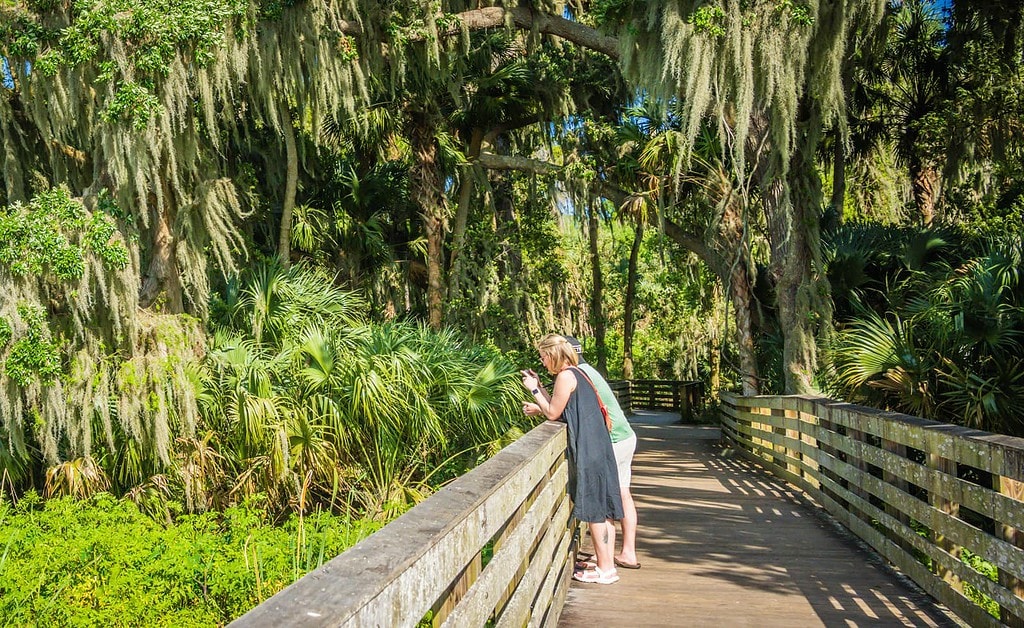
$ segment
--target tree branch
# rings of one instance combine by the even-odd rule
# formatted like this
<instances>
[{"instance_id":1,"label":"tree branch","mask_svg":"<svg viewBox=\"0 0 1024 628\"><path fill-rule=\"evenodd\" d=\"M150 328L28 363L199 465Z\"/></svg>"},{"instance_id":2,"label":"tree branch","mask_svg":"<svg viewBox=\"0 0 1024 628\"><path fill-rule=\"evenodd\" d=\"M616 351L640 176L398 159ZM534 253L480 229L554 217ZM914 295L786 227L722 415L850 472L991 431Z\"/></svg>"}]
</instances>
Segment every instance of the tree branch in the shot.
<instances>
[{"instance_id":1,"label":"tree branch","mask_svg":"<svg viewBox=\"0 0 1024 628\"><path fill-rule=\"evenodd\" d=\"M692 234L667 217L664 221L664 231L666 235L682 247L698 256L724 281L728 274L726 267L718 256L707 245L703 239Z\"/></svg>"},{"instance_id":2,"label":"tree branch","mask_svg":"<svg viewBox=\"0 0 1024 628\"><path fill-rule=\"evenodd\" d=\"M497 125L486 132L482 139L482 146L492 145L497 137L505 133L534 124L542 122L540 114L531 114L506 122Z\"/></svg>"},{"instance_id":3,"label":"tree branch","mask_svg":"<svg viewBox=\"0 0 1024 628\"><path fill-rule=\"evenodd\" d=\"M501 26L506 23L506 15L510 16L513 24L522 29L534 29L545 34L557 36L582 46L602 53L613 59L619 59L618 38L605 35L588 26L546 13L536 12L527 7L506 8L502 7L490 7L459 13L458 17L472 30ZM454 34L459 32L459 28L452 28L445 34Z\"/></svg>"},{"instance_id":4,"label":"tree branch","mask_svg":"<svg viewBox=\"0 0 1024 628\"><path fill-rule=\"evenodd\" d=\"M538 32L563 38L578 45L604 54L613 59L619 59L618 39L614 37L602 34L594 28L553 15L534 11L527 7L488 7L454 14L470 30L480 30L490 28L502 27L509 23L518 28L525 30L536 29ZM364 34L357 22L340 21L337 28L346 35L357 36ZM454 36L459 34L462 30L460 25L456 24L438 32L442 36ZM408 41L419 42L426 38L425 34L409 35Z\"/></svg>"},{"instance_id":5,"label":"tree branch","mask_svg":"<svg viewBox=\"0 0 1024 628\"><path fill-rule=\"evenodd\" d=\"M538 175L561 174L565 171L563 166L531 158L482 152L476 160L478 165L491 170L512 170L530 173ZM593 196L607 199L620 207L634 195L611 184L603 181L596 181L592 188Z\"/></svg>"},{"instance_id":6,"label":"tree branch","mask_svg":"<svg viewBox=\"0 0 1024 628\"><path fill-rule=\"evenodd\" d=\"M539 175L554 174L562 171L563 167L552 163L525 157L506 155L500 155L488 152L482 152L476 159L478 164L485 168L493 170L515 170Z\"/></svg>"}]
</instances>

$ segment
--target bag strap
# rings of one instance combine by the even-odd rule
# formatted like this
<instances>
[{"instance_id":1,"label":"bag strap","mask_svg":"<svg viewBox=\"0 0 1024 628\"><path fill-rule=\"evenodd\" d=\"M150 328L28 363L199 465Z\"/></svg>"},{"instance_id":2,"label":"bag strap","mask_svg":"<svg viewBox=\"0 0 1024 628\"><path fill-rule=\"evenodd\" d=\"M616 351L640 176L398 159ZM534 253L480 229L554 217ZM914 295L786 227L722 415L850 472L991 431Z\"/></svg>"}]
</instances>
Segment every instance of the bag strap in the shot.
<instances>
[{"instance_id":1,"label":"bag strap","mask_svg":"<svg viewBox=\"0 0 1024 628\"><path fill-rule=\"evenodd\" d=\"M601 412L606 423L606 426L609 432L612 430L612 425L611 418L606 406L601 398L601 396L590 377L580 368L575 366L571 368L579 372L590 385L595 393Z\"/></svg>"}]
</instances>

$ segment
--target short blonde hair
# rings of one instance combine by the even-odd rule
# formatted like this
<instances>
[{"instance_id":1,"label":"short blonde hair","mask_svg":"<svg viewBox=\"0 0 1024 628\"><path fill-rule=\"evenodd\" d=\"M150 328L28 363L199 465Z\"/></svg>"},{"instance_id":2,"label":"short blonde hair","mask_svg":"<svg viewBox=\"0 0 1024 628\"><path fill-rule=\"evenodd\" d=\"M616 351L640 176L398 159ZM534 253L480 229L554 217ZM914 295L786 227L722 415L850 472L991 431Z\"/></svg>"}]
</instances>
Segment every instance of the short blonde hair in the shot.
<instances>
[{"instance_id":1,"label":"short blonde hair","mask_svg":"<svg viewBox=\"0 0 1024 628\"><path fill-rule=\"evenodd\" d=\"M558 372L569 366L574 366L578 365L578 356L574 348L563 336L556 334L548 334L537 343L537 349L540 354L550 358L554 361L550 366L554 372Z\"/></svg>"}]
</instances>

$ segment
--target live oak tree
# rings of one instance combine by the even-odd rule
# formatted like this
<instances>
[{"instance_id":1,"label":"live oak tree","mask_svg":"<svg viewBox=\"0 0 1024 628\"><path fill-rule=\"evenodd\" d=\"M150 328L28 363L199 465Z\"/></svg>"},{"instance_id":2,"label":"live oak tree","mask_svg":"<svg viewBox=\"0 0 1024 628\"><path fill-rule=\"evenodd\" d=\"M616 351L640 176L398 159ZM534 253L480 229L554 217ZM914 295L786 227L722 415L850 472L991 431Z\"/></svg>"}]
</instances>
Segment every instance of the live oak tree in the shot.
<instances>
[{"instance_id":1,"label":"live oak tree","mask_svg":"<svg viewBox=\"0 0 1024 628\"><path fill-rule=\"evenodd\" d=\"M51 267L41 267L15 286L0 315L12 321L12 336L48 338L39 318L59 323L100 372L75 376L74 408L95 408L108 398L131 394L162 400L115 413L130 442L153 449L156 461L167 460L168 428L141 430L136 424L152 414L160 425L184 425L196 413L185 382L162 377L177 360L204 354L195 318L207 319L211 286L249 261L258 249L276 253L285 265L295 256L291 241L297 208L326 151L322 128L327 119L355 121L380 97L393 105L395 132L407 149L407 183L416 216L396 219L417 225L425 243L427 321L440 327L452 282L461 282L462 220L471 202L514 182L484 172L532 162L558 135L550 130L572 112L601 116L606 105L571 103L568 74L556 74L550 102L487 114L479 94L469 94L506 66L466 60L486 50L484 33L500 33L526 64L542 55L582 56L583 48L610 61L607 102L622 98L619 71L650 95L683 103L678 168L685 168L699 130L710 122L720 128L722 162L739 182L754 177L770 238L772 269L785 341L786 390L809 392L817 360L816 335L828 326L828 291L817 259L820 186L814 160L822 131L842 122L839 62L850 43L877 24L883 2L791 2L787 0L696 2L522 2L500 7L478 2L242 2L238 0L85 0L76 3L7 1L0 6L0 49L5 74L0 89L0 197L23 222L30 206L62 183L85 216L105 216L117 226L104 243L125 241L129 252L117 288L53 286ZM572 149L543 168L567 172L565 187L579 206L600 198L636 198L643 189L612 190L619 181ZM48 394L44 423L64 449L52 461L89 455L92 430L54 414L64 394L45 387L29 390L29 406ZM107 315L108 309L126 321L119 343L87 339L84 321ZM527 87L509 77L489 95L500 101ZM748 165L748 139L765 148L764 159ZM525 99L543 101L541 86L534 84ZM277 226L248 223L250 215L273 219ZM454 216L453 243L446 235Z\"/></svg>"},{"instance_id":2,"label":"live oak tree","mask_svg":"<svg viewBox=\"0 0 1024 628\"><path fill-rule=\"evenodd\" d=\"M622 26L622 65L627 75L662 97L678 97L682 103L684 146L692 145L704 121L709 118L721 127L722 148L740 179L746 176L748 137L770 148L755 169L771 245L771 269L784 343L782 360L786 392L803 393L815 390L814 375L818 362L817 335L829 327L828 285L822 274L818 224L821 205L821 185L815 161L822 132L830 125L843 123L842 60L849 46L878 26L885 2L796 2L776 0L760 2L675 3L605 2L606 18Z\"/></svg>"}]
</instances>

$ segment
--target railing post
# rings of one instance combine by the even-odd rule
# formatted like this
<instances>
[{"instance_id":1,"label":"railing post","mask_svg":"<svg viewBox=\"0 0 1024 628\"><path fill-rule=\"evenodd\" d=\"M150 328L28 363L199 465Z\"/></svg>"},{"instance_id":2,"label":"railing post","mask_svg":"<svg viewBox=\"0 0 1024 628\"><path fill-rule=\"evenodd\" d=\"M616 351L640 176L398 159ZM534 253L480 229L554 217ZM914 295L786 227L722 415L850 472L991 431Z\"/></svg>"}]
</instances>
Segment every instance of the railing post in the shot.
<instances>
[{"instance_id":1,"label":"railing post","mask_svg":"<svg viewBox=\"0 0 1024 628\"><path fill-rule=\"evenodd\" d=\"M934 508L953 517L959 517L959 504L946 498L942 494L942 475L950 475L956 478L956 461L943 456L939 450L938 435L933 433L929 443L928 466L939 473L928 490L929 501ZM936 545L944 550L956 559L960 560L961 548L941 534L933 529L931 534ZM936 563L933 567L933 571L953 588L962 591L962 584L958 576L951 571Z\"/></svg>"},{"instance_id":2,"label":"railing post","mask_svg":"<svg viewBox=\"0 0 1024 628\"><path fill-rule=\"evenodd\" d=\"M821 415L826 409L826 405L817 400L806 405L798 414L799 439L802 443L820 451L822 448L817 439L818 427L821 423ZM814 455L806 455L801 451L798 456L801 463L801 477L812 487L817 490L821 490L821 484L818 478L820 471L819 463Z\"/></svg>"},{"instance_id":3,"label":"railing post","mask_svg":"<svg viewBox=\"0 0 1024 628\"><path fill-rule=\"evenodd\" d=\"M843 417L847 419L846 435L851 442L851 453L847 455L847 463L865 474L869 472L867 463L864 459L864 448L868 446L866 442L865 431L851 427L854 417L861 418L856 412L846 410ZM850 486L848 480L844 479L842 483L847 485L853 493L870 503L870 494L857 482ZM867 514L859 515L863 519Z\"/></svg>"},{"instance_id":4,"label":"railing post","mask_svg":"<svg viewBox=\"0 0 1024 628\"><path fill-rule=\"evenodd\" d=\"M432 610L432 626L436 628L442 625L447 618L469 590L471 586L478 578L482 569L482 554L478 553L461 574L448 595L441 600Z\"/></svg>"},{"instance_id":5,"label":"railing post","mask_svg":"<svg viewBox=\"0 0 1024 628\"><path fill-rule=\"evenodd\" d=\"M894 422L885 422L881 431L881 448L904 459L908 456L906 446L895 439L899 425ZM883 468L882 475L883 481L898 488L907 493L908 483L897 475ZM885 506L885 512L903 524L910 525L910 518L900 508L887 502ZM912 551L912 547L896 535L892 535L894 542L897 542L904 551Z\"/></svg>"},{"instance_id":6,"label":"railing post","mask_svg":"<svg viewBox=\"0 0 1024 628\"><path fill-rule=\"evenodd\" d=\"M994 489L1018 501L1024 501L1024 482L1005 476L993 475ZM1019 548L1024 548L1024 530L1018 529L997 520L997 533L1001 533L1001 538ZM998 582L1019 597L1024 597L1024 581L1016 578L1011 572L998 568ZM1018 452L1004 448L1004 474L1007 468L1012 468L1019 472L1024 471L1024 460ZM1019 617L1004 606L1000 606L1000 621L1006 625L1015 628L1024 628L1024 618Z\"/></svg>"},{"instance_id":7,"label":"railing post","mask_svg":"<svg viewBox=\"0 0 1024 628\"><path fill-rule=\"evenodd\" d=\"M798 400L796 402L796 408L787 408L784 412L784 418L782 434L791 440L800 441L800 430L787 427L788 423L798 424L799 418L799 408L802 402ZM802 477L802 468L799 463L801 456L799 449L794 449L788 446L785 448L786 456L786 468L797 477ZM785 420L789 419L793 421Z\"/></svg>"}]
</instances>

